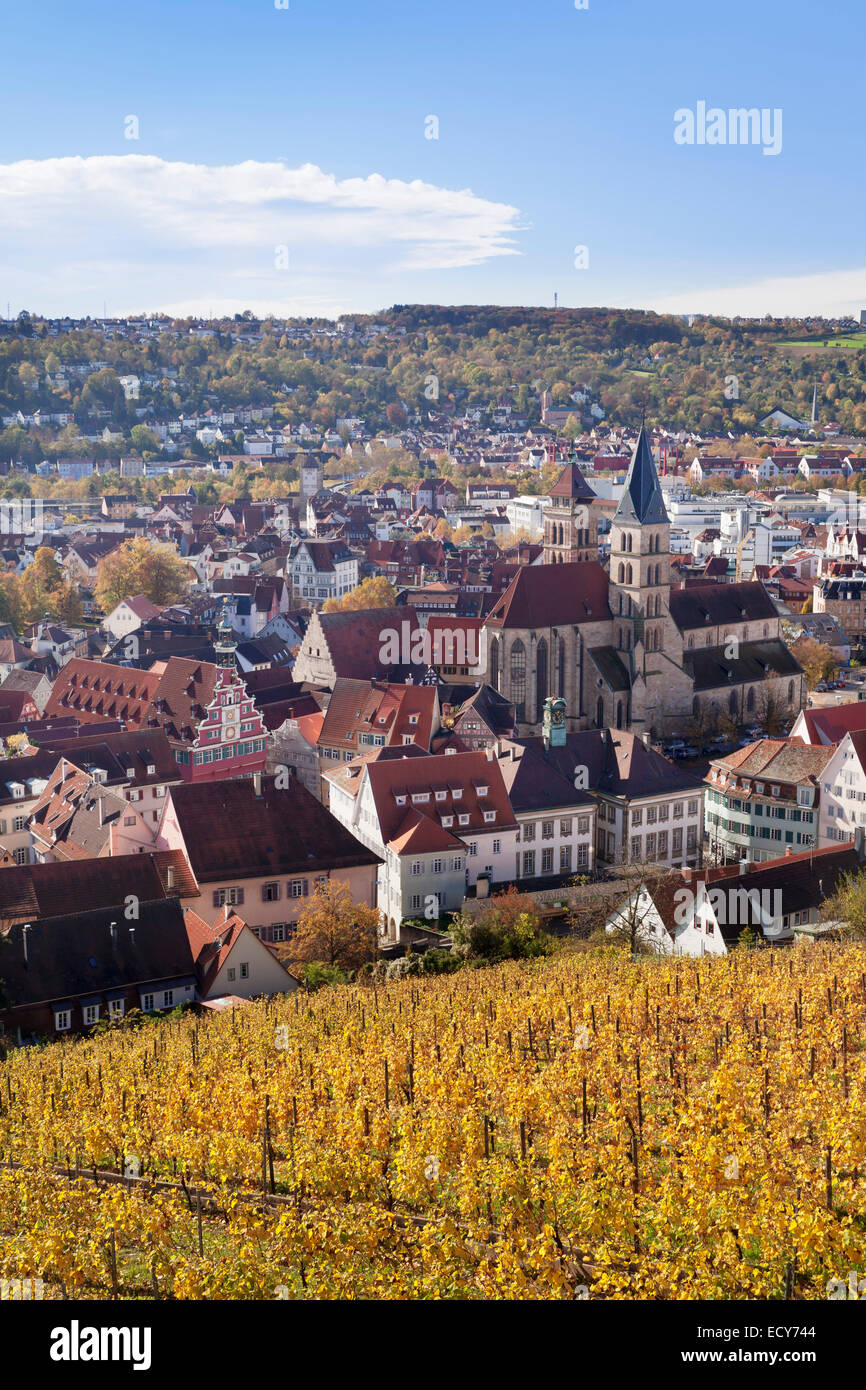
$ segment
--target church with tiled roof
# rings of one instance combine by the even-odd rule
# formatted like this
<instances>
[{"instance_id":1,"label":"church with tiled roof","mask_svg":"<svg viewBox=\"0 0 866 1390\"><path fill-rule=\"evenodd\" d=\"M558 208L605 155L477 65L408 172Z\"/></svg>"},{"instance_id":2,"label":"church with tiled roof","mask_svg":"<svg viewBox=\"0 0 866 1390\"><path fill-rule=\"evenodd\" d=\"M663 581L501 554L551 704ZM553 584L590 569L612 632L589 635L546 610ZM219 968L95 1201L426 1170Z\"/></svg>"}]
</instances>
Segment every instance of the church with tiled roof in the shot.
<instances>
[{"instance_id":1,"label":"church with tiled roof","mask_svg":"<svg viewBox=\"0 0 866 1390\"><path fill-rule=\"evenodd\" d=\"M598 559L598 525L595 495L575 461L570 460L551 492L545 516L543 553L537 563L521 566L484 622L482 652L487 683L514 704L519 735L540 734L548 696L565 700L567 729L614 727L658 738L681 733L688 720L710 729L723 719L740 728L774 715L781 721L793 718L805 702L805 676L782 640L779 614L762 583L671 585L670 524L646 431L641 429L612 526L608 569Z\"/></svg>"}]
</instances>

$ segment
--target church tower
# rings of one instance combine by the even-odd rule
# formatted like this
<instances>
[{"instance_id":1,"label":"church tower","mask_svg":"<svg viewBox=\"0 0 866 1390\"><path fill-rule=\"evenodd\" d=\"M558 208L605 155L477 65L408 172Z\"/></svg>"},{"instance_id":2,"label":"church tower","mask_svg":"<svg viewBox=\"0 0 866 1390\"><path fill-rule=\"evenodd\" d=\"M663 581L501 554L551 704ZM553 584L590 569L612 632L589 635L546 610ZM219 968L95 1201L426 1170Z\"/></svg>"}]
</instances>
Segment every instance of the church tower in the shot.
<instances>
[{"instance_id":1,"label":"church tower","mask_svg":"<svg viewBox=\"0 0 866 1390\"><path fill-rule=\"evenodd\" d=\"M611 525L610 578L610 598L616 647L622 653L634 653L631 659L623 658L634 676L643 665L645 654L664 650L670 590L670 526L646 429L642 426L631 460L622 497Z\"/></svg>"},{"instance_id":2,"label":"church tower","mask_svg":"<svg viewBox=\"0 0 866 1390\"><path fill-rule=\"evenodd\" d=\"M552 564L591 560L598 560L597 519L592 506L596 496L572 455L549 495L550 501L544 512L544 535L543 564Z\"/></svg>"}]
</instances>

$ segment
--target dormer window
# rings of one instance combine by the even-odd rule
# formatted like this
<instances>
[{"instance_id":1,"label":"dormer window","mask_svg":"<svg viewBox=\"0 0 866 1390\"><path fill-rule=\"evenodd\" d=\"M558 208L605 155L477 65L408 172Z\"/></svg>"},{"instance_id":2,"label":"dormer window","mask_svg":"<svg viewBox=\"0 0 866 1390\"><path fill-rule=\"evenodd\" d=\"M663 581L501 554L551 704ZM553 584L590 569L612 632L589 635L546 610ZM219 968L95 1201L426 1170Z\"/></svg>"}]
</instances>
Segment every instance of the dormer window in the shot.
<instances>
[{"instance_id":1,"label":"dormer window","mask_svg":"<svg viewBox=\"0 0 866 1390\"><path fill-rule=\"evenodd\" d=\"M495 822L496 816L496 810L489 810L484 812L484 822L489 823Z\"/></svg>"},{"instance_id":2,"label":"dormer window","mask_svg":"<svg viewBox=\"0 0 866 1390\"><path fill-rule=\"evenodd\" d=\"M412 793L412 804L423 804L429 802L429 792Z\"/></svg>"},{"instance_id":3,"label":"dormer window","mask_svg":"<svg viewBox=\"0 0 866 1390\"><path fill-rule=\"evenodd\" d=\"M454 819L453 815L449 814L442 814L440 818L441 825L446 828L449 828L453 825Z\"/></svg>"},{"instance_id":4,"label":"dormer window","mask_svg":"<svg viewBox=\"0 0 866 1390\"><path fill-rule=\"evenodd\" d=\"M487 785L483 784L484 785L476 785L476 792L479 797L487 797L489 789Z\"/></svg>"},{"instance_id":5,"label":"dormer window","mask_svg":"<svg viewBox=\"0 0 866 1390\"><path fill-rule=\"evenodd\" d=\"M395 794L395 798L396 804L401 805L401 806L406 804L407 798L405 793L401 794L397 793L399 794Z\"/></svg>"},{"instance_id":6,"label":"dormer window","mask_svg":"<svg viewBox=\"0 0 866 1390\"><path fill-rule=\"evenodd\" d=\"M465 813L461 813L458 817L458 823L461 827L469 824L470 818L469 814Z\"/></svg>"},{"instance_id":7,"label":"dormer window","mask_svg":"<svg viewBox=\"0 0 866 1390\"><path fill-rule=\"evenodd\" d=\"M409 716L409 723L415 726L418 722L418 714L413 714Z\"/></svg>"},{"instance_id":8,"label":"dormer window","mask_svg":"<svg viewBox=\"0 0 866 1390\"><path fill-rule=\"evenodd\" d=\"M435 801L442 801L446 800L447 795L446 791L442 790L436 790L435 795Z\"/></svg>"},{"instance_id":9,"label":"dormer window","mask_svg":"<svg viewBox=\"0 0 866 1390\"><path fill-rule=\"evenodd\" d=\"M763 782L755 782L755 790L757 794L762 795L764 792L764 786Z\"/></svg>"},{"instance_id":10,"label":"dormer window","mask_svg":"<svg viewBox=\"0 0 866 1390\"><path fill-rule=\"evenodd\" d=\"M462 798L462 787L456 787L452 786L450 789L452 798L453 800L457 800Z\"/></svg>"}]
</instances>

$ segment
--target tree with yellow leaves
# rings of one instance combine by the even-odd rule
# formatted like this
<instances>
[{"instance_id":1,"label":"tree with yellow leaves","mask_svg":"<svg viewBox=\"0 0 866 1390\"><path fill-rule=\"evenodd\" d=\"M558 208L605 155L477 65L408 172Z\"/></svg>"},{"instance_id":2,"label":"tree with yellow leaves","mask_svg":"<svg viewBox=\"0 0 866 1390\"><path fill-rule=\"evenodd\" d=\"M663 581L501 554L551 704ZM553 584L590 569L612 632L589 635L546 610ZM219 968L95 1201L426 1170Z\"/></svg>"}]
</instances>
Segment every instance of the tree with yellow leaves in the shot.
<instances>
[{"instance_id":1,"label":"tree with yellow leaves","mask_svg":"<svg viewBox=\"0 0 866 1390\"><path fill-rule=\"evenodd\" d=\"M124 598L141 594L157 606L166 606L177 601L187 592L190 582L190 569L172 546L161 544L155 544L142 537L126 541L100 561L94 591L100 605L107 614Z\"/></svg>"},{"instance_id":2,"label":"tree with yellow leaves","mask_svg":"<svg viewBox=\"0 0 866 1390\"><path fill-rule=\"evenodd\" d=\"M357 611L393 607L396 602L396 589L384 576L373 576L361 582L358 586L342 597L329 599L323 605L322 612Z\"/></svg>"},{"instance_id":3,"label":"tree with yellow leaves","mask_svg":"<svg viewBox=\"0 0 866 1390\"><path fill-rule=\"evenodd\" d=\"M316 962L350 971L375 958L378 938L379 915L376 909L353 902L348 884L333 878L317 885L314 894L301 914L295 934L284 953L292 964L310 964Z\"/></svg>"}]
</instances>

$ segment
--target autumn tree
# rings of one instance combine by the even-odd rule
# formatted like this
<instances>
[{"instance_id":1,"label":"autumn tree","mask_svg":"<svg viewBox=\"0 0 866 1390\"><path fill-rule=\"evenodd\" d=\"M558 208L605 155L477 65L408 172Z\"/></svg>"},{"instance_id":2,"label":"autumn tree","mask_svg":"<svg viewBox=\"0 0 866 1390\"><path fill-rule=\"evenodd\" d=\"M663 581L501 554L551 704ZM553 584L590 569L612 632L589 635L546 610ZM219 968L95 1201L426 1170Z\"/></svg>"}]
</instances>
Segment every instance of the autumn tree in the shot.
<instances>
[{"instance_id":1,"label":"autumn tree","mask_svg":"<svg viewBox=\"0 0 866 1390\"><path fill-rule=\"evenodd\" d=\"M295 933L280 955L293 965L307 965L317 963L353 970L376 957L379 925L378 909L353 902L349 886L344 882L331 878L316 885L315 891L300 915Z\"/></svg>"},{"instance_id":2,"label":"autumn tree","mask_svg":"<svg viewBox=\"0 0 866 1390\"><path fill-rule=\"evenodd\" d=\"M808 689L813 690L820 682L832 677L839 663L838 658L829 646L810 636L804 635L790 649L803 669L806 679Z\"/></svg>"},{"instance_id":3,"label":"autumn tree","mask_svg":"<svg viewBox=\"0 0 866 1390\"><path fill-rule=\"evenodd\" d=\"M190 581L190 573L186 564L171 545L154 544L144 538L136 538L123 543L100 561L94 590L97 600L105 612L109 612L125 597L142 594L157 606L166 606L178 600L187 592Z\"/></svg>"},{"instance_id":4,"label":"autumn tree","mask_svg":"<svg viewBox=\"0 0 866 1390\"><path fill-rule=\"evenodd\" d=\"M846 875L840 883L834 896L823 903L821 910L822 920L835 920L846 923L849 934L858 941L866 941L866 874L862 873Z\"/></svg>"},{"instance_id":5,"label":"autumn tree","mask_svg":"<svg viewBox=\"0 0 866 1390\"><path fill-rule=\"evenodd\" d=\"M375 576L362 581L358 586L342 597L329 599L323 605L322 612L355 611L394 607L396 600L396 589L384 576Z\"/></svg>"}]
</instances>

